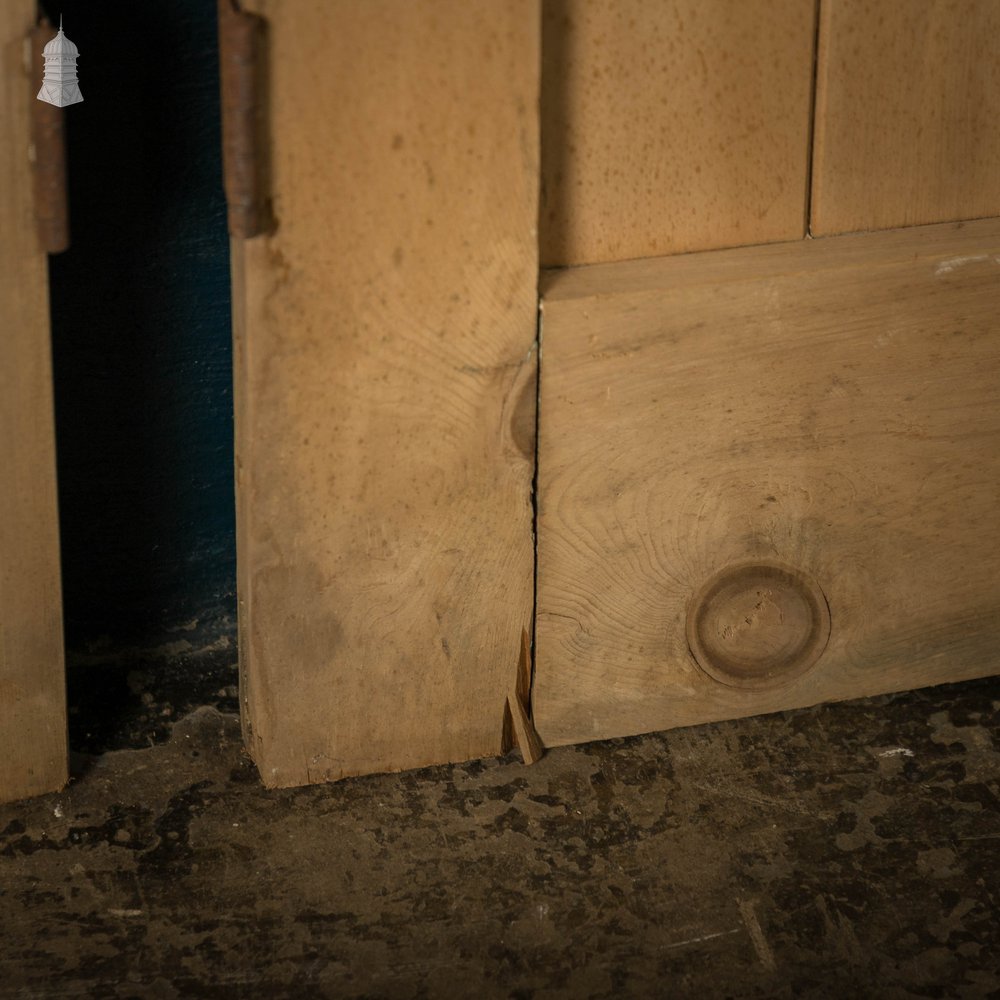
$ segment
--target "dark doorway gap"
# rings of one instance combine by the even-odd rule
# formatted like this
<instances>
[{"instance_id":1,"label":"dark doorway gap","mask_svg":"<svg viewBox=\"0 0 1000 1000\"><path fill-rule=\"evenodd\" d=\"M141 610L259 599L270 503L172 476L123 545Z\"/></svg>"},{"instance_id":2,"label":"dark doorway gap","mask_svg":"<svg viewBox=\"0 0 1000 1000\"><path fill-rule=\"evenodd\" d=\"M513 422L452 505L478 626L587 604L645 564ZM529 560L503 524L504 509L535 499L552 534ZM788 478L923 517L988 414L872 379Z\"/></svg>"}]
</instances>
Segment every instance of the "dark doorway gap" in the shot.
<instances>
[{"instance_id":1,"label":"dark doorway gap","mask_svg":"<svg viewBox=\"0 0 1000 1000\"><path fill-rule=\"evenodd\" d=\"M92 752L164 738L167 720L186 704L236 704L225 692L236 683L235 564L229 254L222 186L216 4L210 0L159 0L141 5L123 0L46 0L41 9L80 48L78 67L83 103L66 108L71 245L67 252L49 258L64 604L72 746Z\"/></svg>"}]
</instances>

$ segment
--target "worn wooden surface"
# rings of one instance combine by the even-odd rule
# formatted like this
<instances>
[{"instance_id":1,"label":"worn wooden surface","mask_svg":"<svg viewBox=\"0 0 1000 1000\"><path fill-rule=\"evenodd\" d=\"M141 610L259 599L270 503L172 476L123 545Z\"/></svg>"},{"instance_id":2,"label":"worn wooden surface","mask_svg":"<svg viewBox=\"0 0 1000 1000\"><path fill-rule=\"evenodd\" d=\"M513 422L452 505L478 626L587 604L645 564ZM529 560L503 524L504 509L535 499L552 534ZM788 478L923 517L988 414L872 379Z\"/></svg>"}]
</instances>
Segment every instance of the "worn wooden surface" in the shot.
<instances>
[{"instance_id":1,"label":"worn wooden surface","mask_svg":"<svg viewBox=\"0 0 1000 1000\"><path fill-rule=\"evenodd\" d=\"M243 6L267 18L274 233L233 245L237 447L238 543L244 714L249 746L268 785L287 785L493 754L501 749L507 695L516 680L522 630L531 625L533 569L531 487L534 442L539 14L536 0L506 0L493 4L256 0Z\"/></svg>"},{"instance_id":2,"label":"worn wooden surface","mask_svg":"<svg viewBox=\"0 0 1000 1000\"><path fill-rule=\"evenodd\" d=\"M913 0L902 4L879 0L825 0L821 5L811 219L811 231L818 235L923 224L1000 215L1000 128L1000 4L993 0Z\"/></svg>"},{"instance_id":3,"label":"worn wooden surface","mask_svg":"<svg viewBox=\"0 0 1000 1000\"><path fill-rule=\"evenodd\" d=\"M0 735L0 802L58 789L67 778L65 691L63 662L46 255L39 245L35 229L29 149L29 109L38 85L26 72L24 38L34 22L35 4L26 0L11 0L0 6L0 343Z\"/></svg>"},{"instance_id":4,"label":"worn wooden surface","mask_svg":"<svg viewBox=\"0 0 1000 1000\"><path fill-rule=\"evenodd\" d=\"M669 0L653 4L642 0L545 0L543 25L541 257L544 265L556 266L600 262L798 238L805 230L816 4L809 0Z\"/></svg>"},{"instance_id":5,"label":"worn wooden surface","mask_svg":"<svg viewBox=\"0 0 1000 1000\"><path fill-rule=\"evenodd\" d=\"M998 299L1000 292L1000 221L982 221L554 272L544 279L539 454L538 609L533 720L545 745L577 742L969 678L997 671L1000 642L1000 437ZM708 664L697 666L688 642Z\"/></svg>"}]
</instances>

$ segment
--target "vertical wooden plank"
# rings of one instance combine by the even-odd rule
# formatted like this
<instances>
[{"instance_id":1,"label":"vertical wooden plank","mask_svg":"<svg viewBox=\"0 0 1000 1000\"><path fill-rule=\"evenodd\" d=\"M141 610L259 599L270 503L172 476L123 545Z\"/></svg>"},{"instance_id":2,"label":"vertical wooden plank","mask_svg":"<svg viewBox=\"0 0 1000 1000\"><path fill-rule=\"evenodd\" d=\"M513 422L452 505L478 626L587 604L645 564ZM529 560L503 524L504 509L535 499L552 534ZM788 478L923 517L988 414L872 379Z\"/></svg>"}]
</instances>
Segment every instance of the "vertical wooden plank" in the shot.
<instances>
[{"instance_id":1,"label":"vertical wooden plank","mask_svg":"<svg viewBox=\"0 0 1000 1000\"><path fill-rule=\"evenodd\" d=\"M41 251L35 229L29 154L29 112L34 95L24 60L24 40L34 21L34 0L11 0L0 5L0 581L0 802L54 790L64 785L68 774L54 452L54 442L46 255Z\"/></svg>"},{"instance_id":2,"label":"vertical wooden plank","mask_svg":"<svg viewBox=\"0 0 1000 1000\"><path fill-rule=\"evenodd\" d=\"M814 235L881 229L1000 215L1000 128L1000 4L993 0L920 0L892 4L881 0L823 0L820 29L812 200L810 228Z\"/></svg>"},{"instance_id":3,"label":"vertical wooden plank","mask_svg":"<svg viewBox=\"0 0 1000 1000\"><path fill-rule=\"evenodd\" d=\"M543 0L542 169L541 259L545 266L583 264L800 238L805 231L816 6L814 0L663 0L654 4L644 0Z\"/></svg>"},{"instance_id":4,"label":"vertical wooden plank","mask_svg":"<svg viewBox=\"0 0 1000 1000\"><path fill-rule=\"evenodd\" d=\"M267 19L271 191L275 230L233 246L237 414L238 545L244 711L248 743L268 786L288 785L499 753L506 697L516 678L521 634L532 618L532 509L537 249L539 11L536 0L468 4L453 1L254 0L243 7Z\"/></svg>"}]
</instances>

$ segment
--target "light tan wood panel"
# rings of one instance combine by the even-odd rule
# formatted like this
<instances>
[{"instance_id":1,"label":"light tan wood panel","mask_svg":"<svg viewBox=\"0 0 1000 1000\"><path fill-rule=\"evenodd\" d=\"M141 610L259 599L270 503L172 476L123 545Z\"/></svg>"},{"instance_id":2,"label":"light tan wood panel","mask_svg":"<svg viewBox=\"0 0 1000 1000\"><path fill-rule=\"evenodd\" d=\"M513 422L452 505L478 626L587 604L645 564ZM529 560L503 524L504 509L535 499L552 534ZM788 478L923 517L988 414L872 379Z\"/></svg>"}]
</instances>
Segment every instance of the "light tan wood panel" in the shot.
<instances>
[{"instance_id":1,"label":"light tan wood panel","mask_svg":"<svg viewBox=\"0 0 1000 1000\"><path fill-rule=\"evenodd\" d=\"M543 283L539 464L538 616L533 701L538 732L546 745L584 741L959 680L996 672L1000 663L1000 312L1000 222L989 221L725 251L556 272Z\"/></svg>"},{"instance_id":2,"label":"light tan wood panel","mask_svg":"<svg viewBox=\"0 0 1000 1000\"><path fill-rule=\"evenodd\" d=\"M557 266L627 259L711 248L795 239L805 234L815 23L815 0L660 0L543 0L542 169L541 257L544 265Z\"/></svg>"},{"instance_id":3,"label":"light tan wood panel","mask_svg":"<svg viewBox=\"0 0 1000 1000\"><path fill-rule=\"evenodd\" d=\"M34 95L24 60L24 39L34 22L35 2L8 0L0 6L0 802L59 789L67 779L67 751L49 327L47 261L35 234L29 154L29 111Z\"/></svg>"},{"instance_id":4,"label":"light tan wood panel","mask_svg":"<svg viewBox=\"0 0 1000 1000\"><path fill-rule=\"evenodd\" d=\"M244 3L268 20L272 192L276 231L233 246L236 347L238 540L242 667L248 744L268 785L287 785L495 754L501 749L507 694L515 688L523 628L531 628L533 574L531 483L533 473L537 239L539 9L535 0L488 3L322 0Z\"/></svg>"},{"instance_id":5,"label":"light tan wood panel","mask_svg":"<svg viewBox=\"0 0 1000 1000\"><path fill-rule=\"evenodd\" d=\"M1000 34L1000 2L990 0L823 0L821 10L811 231L818 235L891 228L1000 215Z\"/></svg>"}]
</instances>

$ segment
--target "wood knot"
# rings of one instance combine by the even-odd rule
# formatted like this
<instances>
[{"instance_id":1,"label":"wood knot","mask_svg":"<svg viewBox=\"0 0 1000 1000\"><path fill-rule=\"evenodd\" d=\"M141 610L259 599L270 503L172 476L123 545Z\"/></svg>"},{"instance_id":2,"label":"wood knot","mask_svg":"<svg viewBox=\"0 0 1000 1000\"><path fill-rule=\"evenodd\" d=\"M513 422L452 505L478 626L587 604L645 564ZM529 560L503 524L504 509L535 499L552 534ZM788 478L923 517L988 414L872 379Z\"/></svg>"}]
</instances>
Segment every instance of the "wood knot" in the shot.
<instances>
[{"instance_id":1,"label":"wood knot","mask_svg":"<svg viewBox=\"0 0 1000 1000\"><path fill-rule=\"evenodd\" d=\"M827 646L831 625L829 607L821 587L805 573L781 563L756 561L727 567L709 579L690 602L687 623L688 645L699 667L715 680L730 686L759 689L791 682L814 666Z\"/></svg>"}]
</instances>

